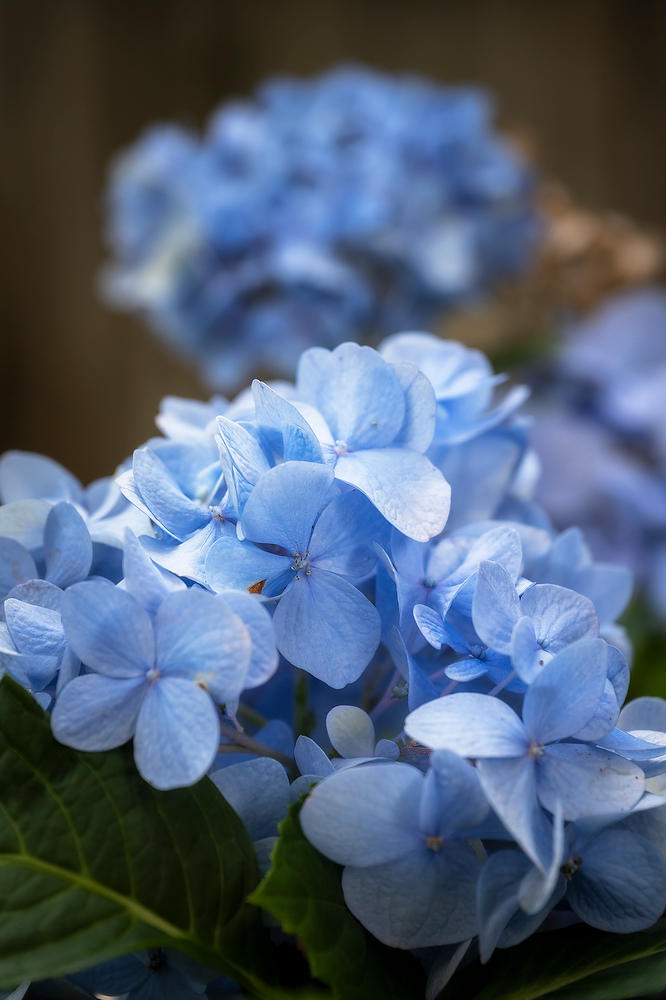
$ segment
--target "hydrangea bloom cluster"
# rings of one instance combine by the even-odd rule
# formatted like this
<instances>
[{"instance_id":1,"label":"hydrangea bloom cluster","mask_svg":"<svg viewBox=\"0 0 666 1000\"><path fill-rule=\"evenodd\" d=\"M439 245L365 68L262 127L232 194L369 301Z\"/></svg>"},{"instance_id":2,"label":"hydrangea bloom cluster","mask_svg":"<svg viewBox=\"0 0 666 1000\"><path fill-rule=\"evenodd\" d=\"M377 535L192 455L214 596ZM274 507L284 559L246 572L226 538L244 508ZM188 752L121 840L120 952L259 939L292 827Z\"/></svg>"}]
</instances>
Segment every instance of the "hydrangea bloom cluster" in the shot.
<instances>
[{"instance_id":1,"label":"hydrangea bloom cluster","mask_svg":"<svg viewBox=\"0 0 666 1000\"><path fill-rule=\"evenodd\" d=\"M138 770L157 789L188 785L207 774L244 821L264 872L289 803L307 795L299 815L304 834L320 852L344 866L342 885L348 908L372 934L390 947L413 950L441 976L465 955L515 945L548 921L577 920L614 933L649 928L662 913L666 889L665 812L666 704L654 698L623 705L629 684L629 643L616 621L631 594L630 572L594 561L578 529L556 534L531 498L535 469L517 388L493 406L496 378L481 354L424 334L402 334L387 339L378 351L351 343L304 352L294 385L255 383L231 403L165 400L158 422L165 435L141 446L115 480L125 499L94 519L123 562L97 562L92 520L78 495L61 500L70 476L40 457L10 453L0 462L2 573L5 585L2 666L52 708L52 728L59 741L82 750L106 750L132 740ZM163 997L224 996L225 983L170 952L152 952L107 962L81 977L85 989L140 998L163 982Z\"/></svg>"},{"instance_id":2,"label":"hydrangea bloom cluster","mask_svg":"<svg viewBox=\"0 0 666 1000\"><path fill-rule=\"evenodd\" d=\"M172 124L150 128L114 165L108 197L108 235L113 257L104 282L109 296L117 305L142 312L165 343L197 366L207 383L229 389L250 371L281 369L291 377L301 351L316 342L330 347L347 338L376 337L388 331L421 326L446 307L482 293L493 281L521 270L537 233L529 169L492 129L490 101L483 92L469 88L445 88L411 76L393 77L351 67L335 69L311 81L277 77L261 86L252 100L229 102L214 114L202 139Z\"/></svg>"},{"instance_id":3,"label":"hydrangea bloom cluster","mask_svg":"<svg viewBox=\"0 0 666 1000\"><path fill-rule=\"evenodd\" d=\"M533 440L544 464L538 496L557 524L565 525L575 522L583 527L596 556L617 559L631 566L643 585L653 608L662 618L666 616L666 421L663 404L666 387L666 293L656 288L619 294L567 331L551 380L550 397L539 406Z\"/></svg>"}]
</instances>

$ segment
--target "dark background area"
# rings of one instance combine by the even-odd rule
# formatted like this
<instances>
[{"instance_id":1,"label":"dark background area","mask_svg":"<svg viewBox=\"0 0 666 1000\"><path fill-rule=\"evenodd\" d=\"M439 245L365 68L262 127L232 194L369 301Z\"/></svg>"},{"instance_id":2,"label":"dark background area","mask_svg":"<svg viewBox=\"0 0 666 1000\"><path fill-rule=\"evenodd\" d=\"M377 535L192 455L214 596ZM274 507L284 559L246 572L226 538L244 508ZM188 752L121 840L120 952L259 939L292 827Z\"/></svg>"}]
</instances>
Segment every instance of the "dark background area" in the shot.
<instances>
[{"instance_id":1,"label":"dark background area","mask_svg":"<svg viewBox=\"0 0 666 1000\"><path fill-rule=\"evenodd\" d=\"M196 377L167 356L137 318L113 312L99 300L96 284L104 254L102 196L108 160L151 122L173 120L201 129L210 111L225 98L247 95L265 75L282 72L311 75L341 60L361 61L381 69L418 71L446 83L481 83L495 92L501 125L525 127L534 137L543 171L565 183L582 203L596 209L617 209L644 223L666 228L664 101L666 94L666 2L659 0L325 0L4 0L0 3L2 51L2 216L5 223L0 352L1 448L18 447L52 455L85 480L108 473L153 431L152 419L163 394L204 395Z\"/></svg>"}]
</instances>

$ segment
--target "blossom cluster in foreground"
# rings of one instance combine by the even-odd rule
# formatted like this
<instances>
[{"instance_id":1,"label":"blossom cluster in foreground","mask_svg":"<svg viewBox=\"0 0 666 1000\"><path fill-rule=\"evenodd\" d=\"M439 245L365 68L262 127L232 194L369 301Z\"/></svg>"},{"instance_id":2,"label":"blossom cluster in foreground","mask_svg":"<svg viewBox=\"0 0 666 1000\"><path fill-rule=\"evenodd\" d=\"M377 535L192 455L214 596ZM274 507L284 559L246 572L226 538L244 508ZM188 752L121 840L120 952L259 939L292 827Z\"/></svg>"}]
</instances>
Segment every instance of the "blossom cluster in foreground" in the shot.
<instances>
[{"instance_id":1,"label":"blossom cluster in foreground","mask_svg":"<svg viewBox=\"0 0 666 1000\"><path fill-rule=\"evenodd\" d=\"M110 178L107 231L113 257L105 277L106 294L119 306L141 312L168 346L197 366L208 384L229 389L250 372L280 370L291 377L301 351L314 343L332 346L345 339L419 326L450 305L485 292L491 283L522 270L537 233L530 169L492 129L490 100L479 89L443 87L412 76L392 77L361 68L342 67L309 81L280 76L262 85L253 99L226 103L214 114L202 138L174 125L153 126L116 161Z\"/></svg>"},{"instance_id":2,"label":"blossom cluster in foreground","mask_svg":"<svg viewBox=\"0 0 666 1000\"><path fill-rule=\"evenodd\" d=\"M307 795L299 817L305 835L320 852L344 866L342 884L348 909L382 942L400 949L453 948L456 962L470 944L486 960L495 949L518 943L544 924L578 920L613 933L646 929L661 916L666 891L665 816L666 703L646 698L625 706L631 649L617 620L631 593L630 572L594 560L576 527L557 535L531 497L537 475L519 388L492 403L497 379L481 354L425 334L391 336L378 351L350 343L304 352L295 384L254 384L231 403L165 399L157 422L163 434L136 450L115 481L86 490L49 459L13 451L0 459L0 583L3 588L0 665L48 707L57 739L80 750L107 750L132 740L137 769L157 789L189 785L208 774L246 824L264 872L289 803ZM168 954L118 959L86 974L88 989L140 997L149 967L172 973L195 997L206 992L207 978Z\"/></svg>"}]
</instances>

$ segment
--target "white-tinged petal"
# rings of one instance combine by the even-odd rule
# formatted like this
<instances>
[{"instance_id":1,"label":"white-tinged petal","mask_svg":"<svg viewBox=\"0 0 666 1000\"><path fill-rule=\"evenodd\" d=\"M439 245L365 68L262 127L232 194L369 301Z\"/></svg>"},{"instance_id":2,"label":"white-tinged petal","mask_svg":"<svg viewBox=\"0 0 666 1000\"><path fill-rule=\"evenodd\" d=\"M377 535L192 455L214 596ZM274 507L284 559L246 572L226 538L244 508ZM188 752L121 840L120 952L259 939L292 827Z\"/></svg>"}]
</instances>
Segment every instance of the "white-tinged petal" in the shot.
<instances>
[{"instance_id":1,"label":"white-tinged petal","mask_svg":"<svg viewBox=\"0 0 666 1000\"><path fill-rule=\"evenodd\" d=\"M330 710L326 718L326 726L329 738L334 749L343 757L351 758L358 757L373 757L375 748L375 730L374 725L369 715L359 707L348 705L339 705Z\"/></svg>"}]
</instances>

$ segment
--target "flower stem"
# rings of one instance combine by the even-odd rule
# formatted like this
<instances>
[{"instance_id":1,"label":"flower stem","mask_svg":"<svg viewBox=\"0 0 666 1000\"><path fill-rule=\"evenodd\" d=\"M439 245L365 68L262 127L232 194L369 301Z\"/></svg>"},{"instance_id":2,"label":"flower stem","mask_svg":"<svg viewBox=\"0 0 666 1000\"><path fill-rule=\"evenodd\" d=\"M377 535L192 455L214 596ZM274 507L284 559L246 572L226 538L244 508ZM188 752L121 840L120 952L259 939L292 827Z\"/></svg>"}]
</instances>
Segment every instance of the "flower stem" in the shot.
<instances>
[{"instance_id":1,"label":"flower stem","mask_svg":"<svg viewBox=\"0 0 666 1000\"><path fill-rule=\"evenodd\" d=\"M235 728L221 720L220 727L222 736L226 738L231 742L219 744L218 752L223 753L234 753L249 752L256 755L274 759L281 763L289 772L296 773L296 765L293 758L274 749L248 735L241 730Z\"/></svg>"}]
</instances>

